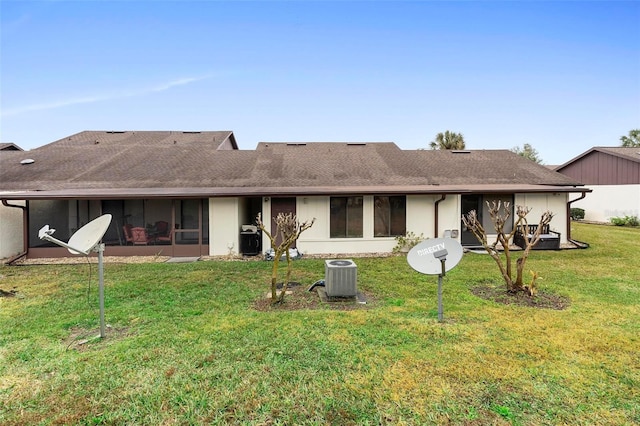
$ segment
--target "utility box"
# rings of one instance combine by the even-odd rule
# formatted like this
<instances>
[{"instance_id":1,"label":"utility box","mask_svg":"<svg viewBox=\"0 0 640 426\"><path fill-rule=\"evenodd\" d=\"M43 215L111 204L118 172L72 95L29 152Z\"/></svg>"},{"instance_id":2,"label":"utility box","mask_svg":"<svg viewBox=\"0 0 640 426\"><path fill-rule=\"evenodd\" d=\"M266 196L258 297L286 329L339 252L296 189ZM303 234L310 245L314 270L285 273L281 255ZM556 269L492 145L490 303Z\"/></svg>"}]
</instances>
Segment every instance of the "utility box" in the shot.
<instances>
[{"instance_id":1,"label":"utility box","mask_svg":"<svg viewBox=\"0 0 640 426\"><path fill-rule=\"evenodd\" d=\"M357 294L357 265L351 260L334 259L325 261L325 290L328 297L355 297Z\"/></svg>"}]
</instances>

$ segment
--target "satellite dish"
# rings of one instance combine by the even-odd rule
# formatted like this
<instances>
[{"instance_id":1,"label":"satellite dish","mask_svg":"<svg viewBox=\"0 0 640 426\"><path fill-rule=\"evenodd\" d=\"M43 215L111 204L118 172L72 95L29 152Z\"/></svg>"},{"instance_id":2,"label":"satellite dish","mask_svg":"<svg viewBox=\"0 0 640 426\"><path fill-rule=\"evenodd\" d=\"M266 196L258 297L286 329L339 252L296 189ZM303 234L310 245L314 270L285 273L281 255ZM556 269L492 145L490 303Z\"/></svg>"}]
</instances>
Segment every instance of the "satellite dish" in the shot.
<instances>
[{"instance_id":1,"label":"satellite dish","mask_svg":"<svg viewBox=\"0 0 640 426\"><path fill-rule=\"evenodd\" d=\"M69 252L73 254L88 254L99 243L106 232L111 222L112 216L111 214L105 214L86 224L73 234L67 243Z\"/></svg>"},{"instance_id":2,"label":"satellite dish","mask_svg":"<svg viewBox=\"0 0 640 426\"><path fill-rule=\"evenodd\" d=\"M450 238L437 238L426 240L413 247L409 252L407 256L407 261L412 268L421 273L429 275L439 275L443 272L442 267L441 259L445 258L445 271L449 271L459 263L463 255L463 248L457 240Z\"/></svg>"},{"instance_id":3,"label":"satellite dish","mask_svg":"<svg viewBox=\"0 0 640 426\"><path fill-rule=\"evenodd\" d=\"M434 275L438 275L438 288L437 292L438 302L438 319L441 323L444 318L444 313L442 299L442 283L445 273L457 265L463 257L463 249L461 245L458 241L451 238L436 238L424 241L413 247L409 252L407 256L407 260L410 266L415 270L423 274Z\"/></svg>"},{"instance_id":4,"label":"satellite dish","mask_svg":"<svg viewBox=\"0 0 640 426\"><path fill-rule=\"evenodd\" d=\"M104 244L99 243L106 232L111 222L112 214L105 214L93 220L82 227L70 237L68 244L53 237L52 236L56 229L50 229L49 225L43 226L39 231L38 235L40 239L52 242L68 249L70 253L87 255L92 251L96 250L98 254L99 286L100 328L100 339L106 336L105 330L104 307L104 273L103 260Z\"/></svg>"}]
</instances>

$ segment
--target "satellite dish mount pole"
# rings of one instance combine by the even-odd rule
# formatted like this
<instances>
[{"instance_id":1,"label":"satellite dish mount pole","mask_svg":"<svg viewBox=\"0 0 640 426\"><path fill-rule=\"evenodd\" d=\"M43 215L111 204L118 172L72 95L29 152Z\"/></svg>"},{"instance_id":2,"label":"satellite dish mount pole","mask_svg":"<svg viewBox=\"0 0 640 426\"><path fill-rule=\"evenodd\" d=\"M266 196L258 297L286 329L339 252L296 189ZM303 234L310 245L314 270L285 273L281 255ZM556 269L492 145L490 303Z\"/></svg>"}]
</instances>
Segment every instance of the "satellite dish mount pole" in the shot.
<instances>
[{"instance_id":1,"label":"satellite dish mount pole","mask_svg":"<svg viewBox=\"0 0 640 426\"><path fill-rule=\"evenodd\" d=\"M446 273L446 257L448 253L446 249L441 250L433 253L434 257L440 260L441 264L441 273L439 274L438 283L437 295L438 301L438 321L443 323L443 311L442 292L443 278Z\"/></svg>"},{"instance_id":2,"label":"satellite dish mount pole","mask_svg":"<svg viewBox=\"0 0 640 426\"><path fill-rule=\"evenodd\" d=\"M99 286L99 305L100 327L100 338L106 338L105 325L104 292L104 277L103 256L105 245L104 243L101 243L96 246L94 250L98 253L98 264Z\"/></svg>"}]
</instances>

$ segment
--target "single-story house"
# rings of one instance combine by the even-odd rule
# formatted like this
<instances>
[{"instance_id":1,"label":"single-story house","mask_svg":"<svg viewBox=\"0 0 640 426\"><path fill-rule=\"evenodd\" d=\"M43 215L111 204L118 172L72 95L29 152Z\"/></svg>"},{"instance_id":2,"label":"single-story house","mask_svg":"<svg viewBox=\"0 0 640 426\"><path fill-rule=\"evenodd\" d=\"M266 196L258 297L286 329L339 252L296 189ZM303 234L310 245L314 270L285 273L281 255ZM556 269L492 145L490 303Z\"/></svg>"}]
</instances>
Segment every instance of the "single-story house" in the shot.
<instances>
[{"instance_id":1,"label":"single-story house","mask_svg":"<svg viewBox=\"0 0 640 426\"><path fill-rule=\"evenodd\" d=\"M255 217L260 213L267 225L280 212L294 212L300 220L317 219L313 227L302 234L296 245L302 253L317 254L390 252L396 244L396 236L411 232L428 238L450 236L471 247L479 244L461 222L461 215L477 209L487 229L492 229L485 201L502 200L532 208L528 222L537 223L543 210L555 212L550 228L560 233L562 243L570 242L569 212L571 192L590 192L579 182L506 150L403 150L393 143L340 143L336 142L284 143L260 142L254 150L239 150L232 131L183 132L169 131L85 131L38 148L22 152L0 151L0 209L20 211L24 233L22 252L29 257L68 256L67 250L38 239L38 230L46 224L57 230L54 236L65 242L77 229L99 215L109 213L114 217L104 238L106 255L212 256L234 254L259 254L269 249L267 236L254 233Z\"/></svg>"},{"instance_id":2,"label":"single-story house","mask_svg":"<svg viewBox=\"0 0 640 426\"><path fill-rule=\"evenodd\" d=\"M22 151L22 148L12 143L0 143L0 151Z\"/></svg>"},{"instance_id":3,"label":"single-story house","mask_svg":"<svg viewBox=\"0 0 640 426\"><path fill-rule=\"evenodd\" d=\"M585 209L585 220L607 222L613 217L635 216L640 218L640 148L614 147L594 147L554 169L572 179L582 182L594 191L589 196L574 203L573 207Z\"/></svg>"}]
</instances>

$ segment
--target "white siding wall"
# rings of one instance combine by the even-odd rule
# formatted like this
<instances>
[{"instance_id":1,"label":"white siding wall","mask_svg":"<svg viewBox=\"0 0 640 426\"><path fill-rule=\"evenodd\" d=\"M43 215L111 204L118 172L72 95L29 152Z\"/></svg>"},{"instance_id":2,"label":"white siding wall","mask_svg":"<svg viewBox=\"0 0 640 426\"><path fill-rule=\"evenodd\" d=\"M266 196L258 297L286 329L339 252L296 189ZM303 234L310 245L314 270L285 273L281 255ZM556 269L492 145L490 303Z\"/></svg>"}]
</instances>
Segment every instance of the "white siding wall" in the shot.
<instances>
[{"instance_id":1,"label":"white siding wall","mask_svg":"<svg viewBox=\"0 0 640 426\"><path fill-rule=\"evenodd\" d=\"M23 251L23 213L22 209L11 207L6 207L0 204L0 259L9 258ZM25 206L25 201L12 201L8 204L19 205Z\"/></svg>"},{"instance_id":2,"label":"white siding wall","mask_svg":"<svg viewBox=\"0 0 640 426\"><path fill-rule=\"evenodd\" d=\"M240 225L239 221L240 215L239 202L239 198L213 198L209 200L209 229L210 255L227 255L231 252L237 254L239 251L239 239Z\"/></svg>"},{"instance_id":3,"label":"white siding wall","mask_svg":"<svg viewBox=\"0 0 640 426\"><path fill-rule=\"evenodd\" d=\"M318 197L299 197L297 204L297 216L302 221L317 218L314 226L302 234L298 242L298 248L304 253L324 254L337 253L365 253L390 252L396 244L395 237L374 237L374 218L373 196L363 196L363 238L330 238L330 221L329 203L330 197L326 196ZM431 195L412 195L407 197L407 231L418 235L422 234L426 237L433 237L434 215L433 203L437 198ZM452 197L450 202L454 210L457 209L456 197ZM443 201L440 205L441 210L451 210Z\"/></svg>"},{"instance_id":4,"label":"white siding wall","mask_svg":"<svg viewBox=\"0 0 640 426\"><path fill-rule=\"evenodd\" d=\"M330 238L330 196L297 197L296 213L299 220L304 221L316 218L314 225L302 234L296 245L302 253L314 254L390 252L396 244L395 238L391 237L377 238L373 237L373 196L363 196L363 238ZM229 246L233 245L232 252L239 253L239 232L242 219L242 201L236 198L215 198L209 200L210 220L210 255L227 255L230 251ZM562 232L562 242L566 242L566 194L516 194L514 204L530 206L533 210L528 214L529 223L538 223L541 213L547 209L555 213L550 228ZM407 199L407 231L428 238L434 238L434 205L440 195L409 195ZM460 195L449 195L439 205L439 227L437 237L443 237L445 230L460 230L461 224ZM262 216L266 226L270 231L271 221L271 202L262 199ZM270 248L270 243L264 233L262 237L263 253Z\"/></svg>"},{"instance_id":5,"label":"white siding wall","mask_svg":"<svg viewBox=\"0 0 640 426\"><path fill-rule=\"evenodd\" d=\"M458 195L447 195L446 199L439 204L439 218L438 233L437 238L442 238L446 230L456 230L460 231L461 223L461 197ZM441 197L434 197L434 202ZM427 236L433 238L433 234L431 233ZM431 221L433 222L433 217Z\"/></svg>"},{"instance_id":6,"label":"white siding wall","mask_svg":"<svg viewBox=\"0 0 640 426\"><path fill-rule=\"evenodd\" d=\"M585 220L604 222L609 222L612 217L636 216L640 217L640 185L588 185L594 192L586 194L585 198L572 204L572 207L581 208L585 210ZM578 198L580 194L572 194L572 199Z\"/></svg>"},{"instance_id":7,"label":"white siding wall","mask_svg":"<svg viewBox=\"0 0 640 426\"><path fill-rule=\"evenodd\" d=\"M531 210L527 217L528 224L535 224L539 223L542 213L547 210L551 211L554 216L550 224L550 229L561 233L561 243L567 243L567 237L566 227L567 219L567 210L568 194L564 193L550 193L548 194L517 194L514 202L515 206L520 205L529 207Z\"/></svg>"}]
</instances>

